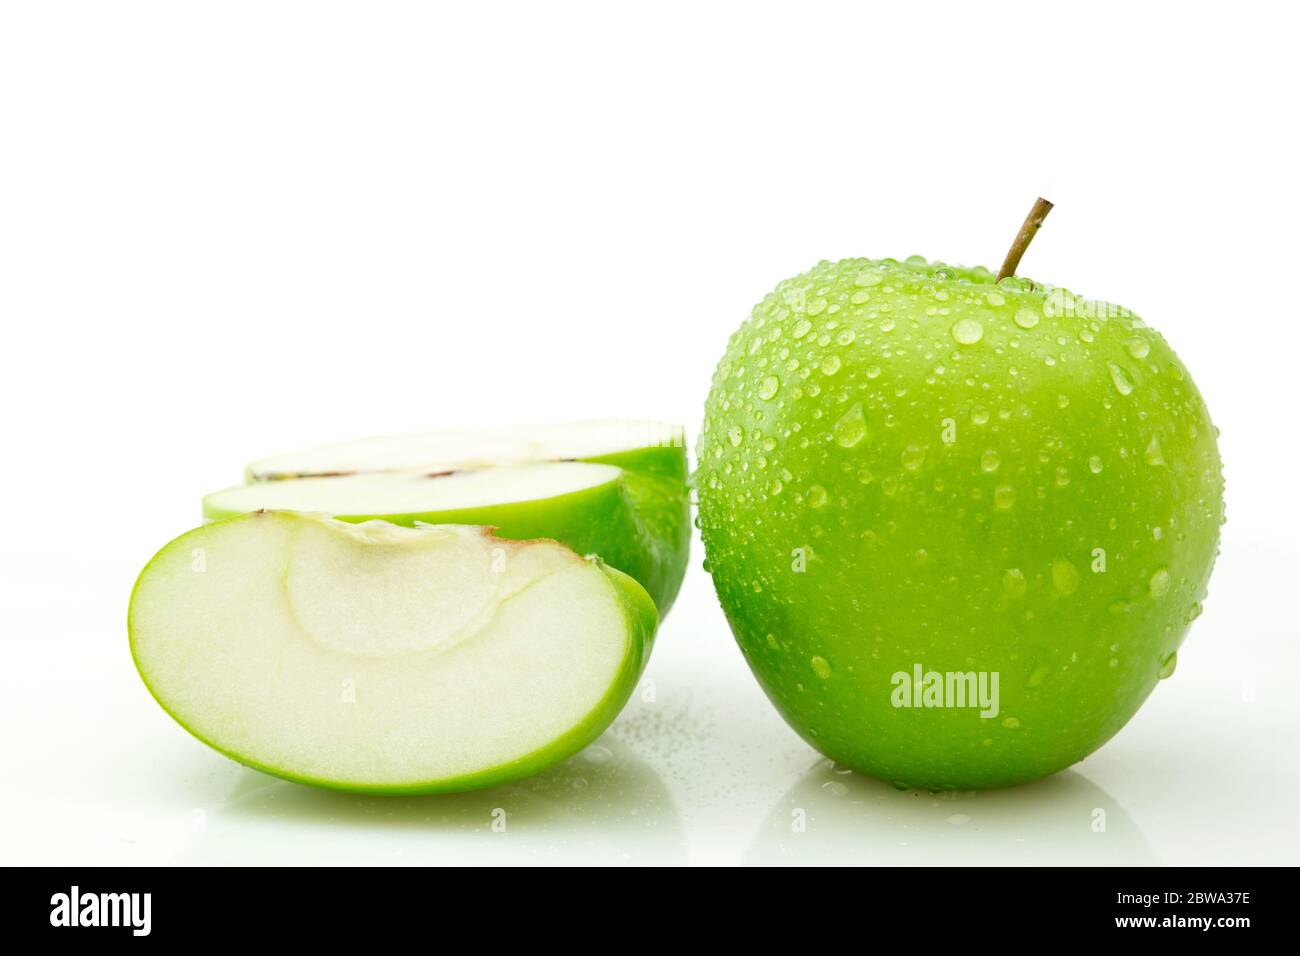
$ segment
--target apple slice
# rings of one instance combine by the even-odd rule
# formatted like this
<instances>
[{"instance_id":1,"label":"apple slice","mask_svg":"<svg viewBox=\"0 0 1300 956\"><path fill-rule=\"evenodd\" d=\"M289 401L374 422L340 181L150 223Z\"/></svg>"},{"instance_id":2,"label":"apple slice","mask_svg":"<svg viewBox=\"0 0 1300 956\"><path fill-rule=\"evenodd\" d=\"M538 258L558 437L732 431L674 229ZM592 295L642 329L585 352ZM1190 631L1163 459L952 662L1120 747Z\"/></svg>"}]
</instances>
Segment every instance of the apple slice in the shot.
<instances>
[{"instance_id":1,"label":"apple slice","mask_svg":"<svg viewBox=\"0 0 1300 956\"><path fill-rule=\"evenodd\" d=\"M665 453L655 457L670 462L684 459L683 429L679 426L647 421L593 421L585 422L483 429L451 429L437 432L377 437L331 444L301 452L267 457L248 466L247 479L256 481L379 471L416 470L434 473L507 464L572 460L601 460L613 456L654 451Z\"/></svg>"},{"instance_id":2,"label":"apple slice","mask_svg":"<svg viewBox=\"0 0 1300 956\"><path fill-rule=\"evenodd\" d=\"M132 595L128 622L132 652L141 677L163 708L196 737L244 764L292 780L340 789L395 793L419 793L473 789L524 777L579 751L603 731L627 702L648 656L657 622L655 607L643 588L628 576L553 541L514 541L496 538L489 529L463 526L400 527L384 522L349 524L319 515L261 511L200 527L167 544L144 569Z\"/></svg>"},{"instance_id":3,"label":"apple slice","mask_svg":"<svg viewBox=\"0 0 1300 956\"><path fill-rule=\"evenodd\" d=\"M246 470L247 484L209 494L203 502L204 518L214 520L261 509L320 511L349 522L380 519L409 527L419 522L489 525L507 539L555 538L582 554L594 554L638 580L652 596L662 618L678 593L688 558L690 525L685 444L681 427L649 422L590 422L574 424L474 431L461 430L353 441L257 461Z\"/></svg>"}]
</instances>

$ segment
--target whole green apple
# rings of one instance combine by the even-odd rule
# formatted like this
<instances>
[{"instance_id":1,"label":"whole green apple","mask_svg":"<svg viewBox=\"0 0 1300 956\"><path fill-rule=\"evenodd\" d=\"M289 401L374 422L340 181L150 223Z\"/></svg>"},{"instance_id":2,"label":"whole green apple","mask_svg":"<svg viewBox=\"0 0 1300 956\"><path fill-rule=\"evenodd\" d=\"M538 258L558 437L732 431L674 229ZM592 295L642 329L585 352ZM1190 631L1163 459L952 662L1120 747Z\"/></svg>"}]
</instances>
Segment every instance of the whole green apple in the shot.
<instances>
[{"instance_id":1,"label":"whole green apple","mask_svg":"<svg viewBox=\"0 0 1300 956\"><path fill-rule=\"evenodd\" d=\"M775 288L731 338L707 398L696 479L706 562L735 637L762 687L791 726L824 755L855 770L904 785L938 789L1009 786L1060 771L1093 752L1125 724L1160 680L1173 672L1176 652L1201 609L1223 519L1221 464L1208 411L1187 371L1161 336L1126 310L981 268L963 269L914 258L825 262Z\"/></svg>"}]
</instances>

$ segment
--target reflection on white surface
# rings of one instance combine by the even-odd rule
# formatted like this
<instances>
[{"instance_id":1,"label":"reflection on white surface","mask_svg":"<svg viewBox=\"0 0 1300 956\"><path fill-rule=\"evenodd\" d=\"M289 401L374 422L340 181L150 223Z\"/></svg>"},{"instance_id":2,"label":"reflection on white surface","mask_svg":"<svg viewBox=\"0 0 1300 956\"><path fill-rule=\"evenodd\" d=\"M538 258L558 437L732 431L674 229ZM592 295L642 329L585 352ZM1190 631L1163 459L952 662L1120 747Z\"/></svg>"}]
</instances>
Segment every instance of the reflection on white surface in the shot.
<instances>
[{"instance_id":1,"label":"reflection on white surface","mask_svg":"<svg viewBox=\"0 0 1300 956\"><path fill-rule=\"evenodd\" d=\"M903 865L933 862L937 855L949 864L1049 865L1067 860L1078 865L1151 865L1159 862L1142 833L1117 801L1077 771L1068 771L1035 783L1004 790L935 793L898 789L885 782L865 778L824 759L817 762L773 808L749 848L744 862L759 865Z\"/></svg>"},{"instance_id":2,"label":"reflection on white surface","mask_svg":"<svg viewBox=\"0 0 1300 956\"><path fill-rule=\"evenodd\" d=\"M212 811L196 815L190 832L168 862L185 865L228 865L290 858L304 866L362 861L418 865L453 863L465 865L543 864L578 858L597 864L682 865L686 860L684 831L674 803L656 774L624 745L607 736L558 767L518 783L467 793L404 797L358 795L322 790L287 782L252 771L242 773L226 799Z\"/></svg>"}]
</instances>

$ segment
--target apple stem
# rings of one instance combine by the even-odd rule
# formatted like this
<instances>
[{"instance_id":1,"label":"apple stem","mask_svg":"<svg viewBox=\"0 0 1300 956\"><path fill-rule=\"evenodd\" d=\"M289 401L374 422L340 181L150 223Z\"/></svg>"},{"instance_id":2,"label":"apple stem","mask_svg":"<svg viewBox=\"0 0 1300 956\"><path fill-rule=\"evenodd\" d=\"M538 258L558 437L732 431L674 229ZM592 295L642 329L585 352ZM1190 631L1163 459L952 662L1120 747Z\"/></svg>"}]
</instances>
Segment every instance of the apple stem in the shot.
<instances>
[{"instance_id":1,"label":"apple stem","mask_svg":"<svg viewBox=\"0 0 1300 956\"><path fill-rule=\"evenodd\" d=\"M997 282L1014 275L1023 255L1054 204L1040 196L1035 202L1007 254L997 277Z\"/></svg>"}]
</instances>

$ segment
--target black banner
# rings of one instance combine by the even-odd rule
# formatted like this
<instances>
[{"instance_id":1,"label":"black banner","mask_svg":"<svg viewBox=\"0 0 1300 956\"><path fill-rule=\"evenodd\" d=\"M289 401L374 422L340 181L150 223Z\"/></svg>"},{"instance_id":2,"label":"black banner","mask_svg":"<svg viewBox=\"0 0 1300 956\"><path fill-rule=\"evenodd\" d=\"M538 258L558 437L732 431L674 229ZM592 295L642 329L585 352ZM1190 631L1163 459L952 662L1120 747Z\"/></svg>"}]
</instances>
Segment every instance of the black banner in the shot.
<instances>
[{"instance_id":1,"label":"black banner","mask_svg":"<svg viewBox=\"0 0 1300 956\"><path fill-rule=\"evenodd\" d=\"M392 932L423 933L434 947L443 933L482 933L495 944L515 933L552 937L556 931L581 932L599 922L626 920L630 939L693 920L737 936L779 928L825 930L831 939L845 935L944 940L957 936L983 943L1024 931L1053 933L1042 940L1083 936L1184 938L1195 935L1229 943L1244 932L1278 927L1287 873L1278 870L1082 869L746 869L724 873L662 869L598 873L580 869L292 869L224 869L11 869L4 922L19 932L93 940L175 940L342 943L380 938Z\"/></svg>"}]
</instances>

